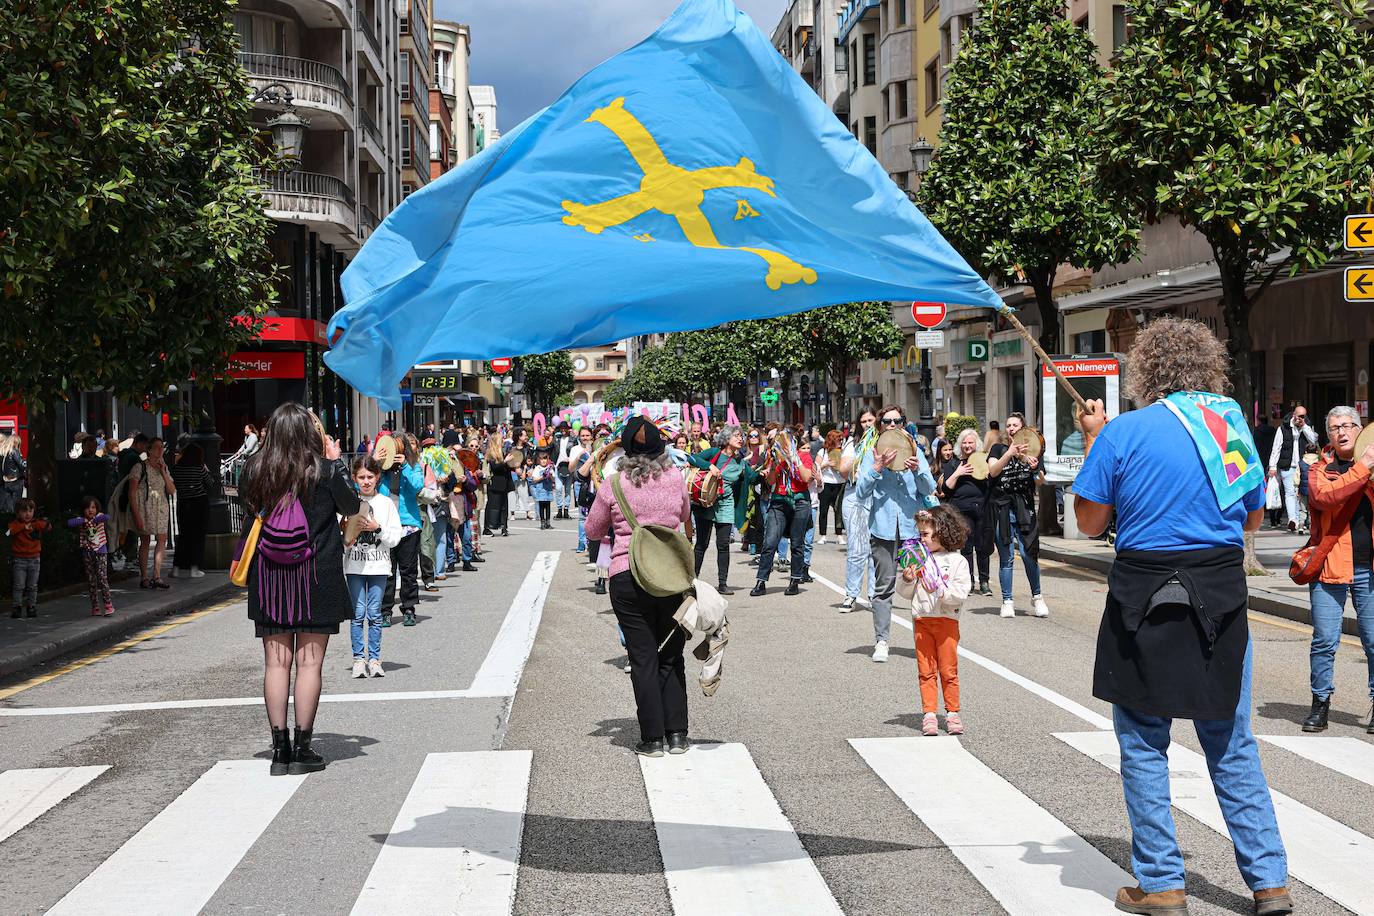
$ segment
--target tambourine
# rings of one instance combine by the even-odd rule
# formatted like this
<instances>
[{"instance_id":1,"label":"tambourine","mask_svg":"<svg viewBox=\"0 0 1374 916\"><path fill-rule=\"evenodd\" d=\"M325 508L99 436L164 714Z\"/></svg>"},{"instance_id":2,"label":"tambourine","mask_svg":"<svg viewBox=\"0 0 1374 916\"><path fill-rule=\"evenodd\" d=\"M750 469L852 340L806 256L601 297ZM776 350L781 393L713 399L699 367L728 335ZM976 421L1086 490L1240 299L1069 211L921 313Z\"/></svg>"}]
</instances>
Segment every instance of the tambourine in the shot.
<instances>
[{"instance_id":1,"label":"tambourine","mask_svg":"<svg viewBox=\"0 0 1374 916\"><path fill-rule=\"evenodd\" d=\"M831 449L826 452L831 465L834 470L838 471L840 466L843 452L842 449Z\"/></svg>"},{"instance_id":2,"label":"tambourine","mask_svg":"<svg viewBox=\"0 0 1374 916\"><path fill-rule=\"evenodd\" d=\"M1302 461L1309 466L1315 465L1319 460L1320 456L1315 453L1308 453L1303 456Z\"/></svg>"},{"instance_id":3,"label":"tambourine","mask_svg":"<svg viewBox=\"0 0 1374 916\"><path fill-rule=\"evenodd\" d=\"M897 429L889 429L879 435L874 445L874 455L894 451L896 455L887 467L896 470L904 470L907 460L916 454L916 447L913 439L905 430Z\"/></svg>"},{"instance_id":4,"label":"tambourine","mask_svg":"<svg viewBox=\"0 0 1374 916\"><path fill-rule=\"evenodd\" d=\"M461 448L456 451L454 456L458 463L468 471L475 474L479 471L481 464L480 458L475 450L468 448Z\"/></svg>"},{"instance_id":5,"label":"tambourine","mask_svg":"<svg viewBox=\"0 0 1374 916\"><path fill-rule=\"evenodd\" d=\"M361 503L359 512L345 519L342 523L342 535L345 546L350 547L356 542L362 530L363 523L372 516L371 505L364 499Z\"/></svg>"},{"instance_id":6,"label":"tambourine","mask_svg":"<svg viewBox=\"0 0 1374 916\"><path fill-rule=\"evenodd\" d=\"M1354 456L1356 460L1364 453L1365 449L1374 444L1374 422L1362 429L1355 443L1354 450Z\"/></svg>"},{"instance_id":7,"label":"tambourine","mask_svg":"<svg viewBox=\"0 0 1374 916\"><path fill-rule=\"evenodd\" d=\"M403 451L398 441L391 435L382 435L377 438L373 446L372 455L384 472L392 469L401 459Z\"/></svg>"},{"instance_id":8,"label":"tambourine","mask_svg":"<svg viewBox=\"0 0 1374 916\"><path fill-rule=\"evenodd\" d=\"M505 456L505 463L513 470L519 469L525 463L525 454L519 449L513 449Z\"/></svg>"},{"instance_id":9,"label":"tambourine","mask_svg":"<svg viewBox=\"0 0 1374 916\"><path fill-rule=\"evenodd\" d=\"M971 468L971 477L976 480L986 480L989 475L988 461L987 454L981 451L975 451L964 460Z\"/></svg>"},{"instance_id":10,"label":"tambourine","mask_svg":"<svg viewBox=\"0 0 1374 916\"><path fill-rule=\"evenodd\" d=\"M1033 427L1023 426L1011 439L1011 445L1024 445L1026 448L1024 458L1039 458L1044 448L1044 441L1039 431Z\"/></svg>"}]
</instances>

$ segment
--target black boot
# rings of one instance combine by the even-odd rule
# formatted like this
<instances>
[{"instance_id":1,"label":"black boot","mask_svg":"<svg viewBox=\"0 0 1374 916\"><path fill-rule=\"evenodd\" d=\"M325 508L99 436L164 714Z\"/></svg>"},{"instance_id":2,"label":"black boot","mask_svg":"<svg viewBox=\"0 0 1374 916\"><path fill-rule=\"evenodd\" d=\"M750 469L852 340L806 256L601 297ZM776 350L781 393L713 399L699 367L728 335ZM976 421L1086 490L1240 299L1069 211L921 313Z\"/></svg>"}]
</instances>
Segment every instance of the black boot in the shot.
<instances>
[{"instance_id":1,"label":"black boot","mask_svg":"<svg viewBox=\"0 0 1374 916\"><path fill-rule=\"evenodd\" d=\"M292 747L289 730L285 728L273 728L271 729L272 737L272 755L270 769L270 775L276 776L288 774L292 756Z\"/></svg>"},{"instance_id":2,"label":"black boot","mask_svg":"<svg viewBox=\"0 0 1374 916\"><path fill-rule=\"evenodd\" d=\"M815 580L810 576L809 567L804 567L799 580L803 583L813 583Z\"/></svg>"},{"instance_id":3,"label":"black boot","mask_svg":"<svg viewBox=\"0 0 1374 916\"><path fill-rule=\"evenodd\" d=\"M751 597L756 597L765 595L766 589L766 585L765 580L759 579L749 593Z\"/></svg>"},{"instance_id":4,"label":"black boot","mask_svg":"<svg viewBox=\"0 0 1374 916\"><path fill-rule=\"evenodd\" d=\"M734 594L736 590L724 582L720 582L717 589L718 593L723 596L726 596Z\"/></svg>"},{"instance_id":5,"label":"black boot","mask_svg":"<svg viewBox=\"0 0 1374 916\"><path fill-rule=\"evenodd\" d=\"M321 771L326 768L327 762L322 756L312 750L310 746L313 732L297 727L295 731L294 747L289 768L289 772L293 775L297 775Z\"/></svg>"},{"instance_id":6,"label":"black boot","mask_svg":"<svg viewBox=\"0 0 1374 916\"><path fill-rule=\"evenodd\" d=\"M795 578L791 578L787 587L784 591L784 595L796 595L800 593L800 584L803 579Z\"/></svg>"},{"instance_id":7,"label":"black boot","mask_svg":"<svg viewBox=\"0 0 1374 916\"><path fill-rule=\"evenodd\" d=\"M594 593L598 595L603 595L607 593L606 583L606 579L602 578L597 578L594 589Z\"/></svg>"},{"instance_id":8,"label":"black boot","mask_svg":"<svg viewBox=\"0 0 1374 916\"><path fill-rule=\"evenodd\" d=\"M509 535L508 526L503 526L501 533L501 537L508 537Z\"/></svg>"},{"instance_id":9,"label":"black boot","mask_svg":"<svg viewBox=\"0 0 1374 916\"><path fill-rule=\"evenodd\" d=\"M1325 699L1320 698L1314 695L1312 699L1311 711L1302 724L1302 731L1307 732L1318 732L1326 730L1328 726L1328 718L1330 703L1329 697Z\"/></svg>"},{"instance_id":10,"label":"black boot","mask_svg":"<svg viewBox=\"0 0 1374 916\"><path fill-rule=\"evenodd\" d=\"M472 562L468 561L464 561L462 565L462 571L467 572L476 572L477 568Z\"/></svg>"}]
</instances>

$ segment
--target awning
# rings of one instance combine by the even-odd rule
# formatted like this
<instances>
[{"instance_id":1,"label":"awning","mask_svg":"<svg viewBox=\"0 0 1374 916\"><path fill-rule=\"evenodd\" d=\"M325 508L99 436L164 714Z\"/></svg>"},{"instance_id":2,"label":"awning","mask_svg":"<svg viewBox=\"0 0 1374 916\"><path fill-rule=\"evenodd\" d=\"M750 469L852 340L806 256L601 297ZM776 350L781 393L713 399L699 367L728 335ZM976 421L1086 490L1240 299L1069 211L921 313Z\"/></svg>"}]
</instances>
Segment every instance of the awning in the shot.
<instances>
[{"instance_id":1,"label":"awning","mask_svg":"<svg viewBox=\"0 0 1374 916\"><path fill-rule=\"evenodd\" d=\"M444 396L444 400L447 404L460 407L468 404L473 399L471 395L464 393L452 393Z\"/></svg>"}]
</instances>

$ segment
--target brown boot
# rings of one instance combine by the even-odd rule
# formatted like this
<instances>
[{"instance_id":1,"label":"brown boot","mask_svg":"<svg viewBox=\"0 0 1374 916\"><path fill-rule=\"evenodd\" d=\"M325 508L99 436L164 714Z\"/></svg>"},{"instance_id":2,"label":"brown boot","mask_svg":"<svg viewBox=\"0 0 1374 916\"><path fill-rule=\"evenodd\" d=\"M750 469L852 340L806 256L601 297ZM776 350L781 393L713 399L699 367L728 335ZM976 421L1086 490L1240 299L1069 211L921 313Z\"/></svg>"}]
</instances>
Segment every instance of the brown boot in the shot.
<instances>
[{"instance_id":1,"label":"brown boot","mask_svg":"<svg viewBox=\"0 0 1374 916\"><path fill-rule=\"evenodd\" d=\"M1181 889L1148 894L1138 887L1124 887L1119 889L1115 901L1115 908L1121 911L1146 916L1188 916L1188 910L1185 891Z\"/></svg>"},{"instance_id":2,"label":"brown boot","mask_svg":"<svg viewBox=\"0 0 1374 916\"><path fill-rule=\"evenodd\" d=\"M1262 890L1254 892L1255 910L1256 916L1283 916L1283 914L1291 914L1294 910L1292 900L1286 887Z\"/></svg>"}]
</instances>

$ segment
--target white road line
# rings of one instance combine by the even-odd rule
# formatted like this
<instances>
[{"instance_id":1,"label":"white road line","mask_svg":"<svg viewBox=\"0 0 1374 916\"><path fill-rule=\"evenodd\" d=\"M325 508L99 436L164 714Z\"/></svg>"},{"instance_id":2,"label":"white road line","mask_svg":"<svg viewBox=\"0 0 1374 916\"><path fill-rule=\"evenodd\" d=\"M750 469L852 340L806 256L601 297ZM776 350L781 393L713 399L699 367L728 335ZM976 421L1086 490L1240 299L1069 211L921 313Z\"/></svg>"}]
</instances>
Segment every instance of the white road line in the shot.
<instances>
[{"instance_id":1,"label":"white road line","mask_svg":"<svg viewBox=\"0 0 1374 916\"><path fill-rule=\"evenodd\" d=\"M1262 740L1365 784L1374 786L1374 745L1353 737L1275 736L1257 736Z\"/></svg>"},{"instance_id":2,"label":"white road line","mask_svg":"<svg viewBox=\"0 0 1374 916\"><path fill-rule=\"evenodd\" d=\"M1112 913L1117 888L1134 884L1134 879L1080 836L963 748L956 737L850 738L849 743L882 780L950 850L1011 916L1038 916L1045 913Z\"/></svg>"},{"instance_id":3,"label":"white road line","mask_svg":"<svg viewBox=\"0 0 1374 916\"><path fill-rule=\"evenodd\" d=\"M195 913L201 910L301 784L305 776L270 776L267 762L260 760L219 761L52 908L48 916L88 916L136 913L147 916Z\"/></svg>"},{"instance_id":4,"label":"white road line","mask_svg":"<svg viewBox=\"0 0 1374 916\"><path fill-rule=\"evenodd\" d=\"M10 770L0 773L0 841L7 839L106 771L110 766L60 767Z\"/></svg>"},{"instance_id":5,"label":"white road line","mask_svg":"<svg viewBox=\"0 0 1374 916\"><path fill-rule=\"evenodd\" d=\"M1374 887L1368 879L1370 862L1374 862L1374 840L1277 791L1271 790L1276 816L1287 853L1290 874L1345 907L1358 913L1374 913ZM1229 835L1202 755L1174 742L1169 749L1170 792L1174 806L1224 836ZM1055 734L1061 740L1114 771L1120 772L1119 749L1115 735L1108 732Z\"/></svg>"},{"instance_id":6,"label":"white road line","mask_svg":"<svg viewBox=\"0 0 1374 916\"><path fill-rule=\"evenodd\" d=\"M486 695L514 696L525 664L535 641L543 609L559 558L559 551L542 551L536 555L534 562L516 595L499 632L469 689Z\"/></svg>"},{"instance_id":7,"label":"white road line","mask_svg":"<svg viewBox=\"0 0 1374 916\"><path fill-rule=\"evenodd\" d=\"M1110 730L1114 726L1110 719L1055 691L1017 673L994 661L960 646L957 653L962 657L1019 686L1081 719L1096 728ZM904 609L893 608L892 623L912 631L913 626ZM844 589L812 572L815 580L843 596Z\"/></svg>"},{"instance_id":8,"label":"white road line","mask_svg":"<svg viewBox=\"0 0 1374 916\"><path fill-rule=\"evenodd\" d=\"M674 912L679 916L706 916L710 914L823 914L839 916L841 910L763 779L744 744L695 745L687 755L666 755L659 759L639 758Z\"/></svg>"},{"instance_id":9,"label":"white road line","mask_svg":"<svg viewBox=\"0 0 1374 916\"><path fill-rule=\"evenodd\" d=\"M471 687L464 689L424 691L398 691L328 694L319 698L322 703L389 702L402 701L503 698L513 697L526 661L532 648L559 556L554 550L537 554ZM154 701L83 706L0 708L0 717L36 717L262 705L262 697L231 697L187 700Z\"/></svg>"},{"instance_id":10,"label":"white road line","mask_svg":"<svg viewBox=\"0 0 1374 916\"><path fill-rule=\"evenodd\" d=\"M513 910L522 831L532 762L532 751L490 751L461 753L431 753L426 757L352 911L355 916L411 916L422 913L446 913L467 916L504 916Z\"/></svg>"}]
</instances>

